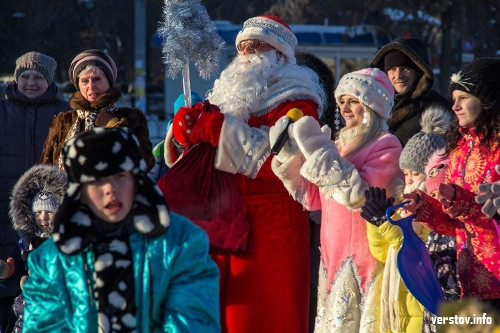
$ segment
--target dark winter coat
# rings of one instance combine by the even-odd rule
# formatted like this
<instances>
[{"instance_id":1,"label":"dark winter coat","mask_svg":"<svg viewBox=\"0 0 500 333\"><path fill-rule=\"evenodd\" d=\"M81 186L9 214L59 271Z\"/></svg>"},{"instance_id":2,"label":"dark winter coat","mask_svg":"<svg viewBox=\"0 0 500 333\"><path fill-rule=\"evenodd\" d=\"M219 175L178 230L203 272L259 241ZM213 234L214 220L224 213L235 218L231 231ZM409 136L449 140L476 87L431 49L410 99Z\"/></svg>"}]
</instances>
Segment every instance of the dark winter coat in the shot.
<instances>
[{"instance_id":1,"label":"dark winter coat","mask_svg":"<svg viewBox=\"0 0 500 333\"><path fill-rule=\"evenodd\" d=\"M44 144L44 148L40 160L40 164L49 164L58 165L60 155L68 134L73 124L79 119L76 110L95 110L100 112L108 107L113 105L120 97L120 93L116 88L112 88L109 92L103 94L92 102L87 101L79 91L75 92L70 101L70 107L74 110L57 115L52 122L50 126L49 134ZM134 108L119 108L113 113L119 120L124 121L123 125L131 129L134 135L138 138L140 145L140 151L142 156L146 162L148 171L155 165L155 159L152 152L152 144L150 140L147 120L141 110ZM81 126L82 131L84 127L83 120L78 120L82 122Z\"/></svg>"},{"instance_id":2,"label":"dark winter coat","mask_svg":"<svg viewBox=\"0 0 500 333\"><path fill-rule=\"evenodd\" d=\"M0 100L0 231L0 258L4 259L9 256L18 239L17 233L13 230L8 216L9 206L9 200L12 188L19 178L28 168L37 163L42 152L43 144L48 133L50 123L55 116L62 111L70 110L67 102L58 99L58 87L53 83L43 95L35 99L29 99L18 91L17 86L14 82L7 86L5 99ZM0 296L15 296L15 290L0 287Z\"/></svg>"},{"instance_id":3,"label":"dark winter coat","mask_svg":"<svg viewBox=\"0 0 500 333\"><path fill-rule=\"evenodd\" d=\"M373 58L371 66L384 70L384 57L390 52L396 50L401 52L408 56L420 70L421 74L413 86L405 93L395 95L395 104L387 123L391 132L396 135L404 147L409 139L415 134L421 130L420 119L422 111L431 105L436 104L440 105L451 112L452 103L433 89L435 79L425 44L420 39L414 38L399 38L382 47Z\"/></svg>"}]
</instances>

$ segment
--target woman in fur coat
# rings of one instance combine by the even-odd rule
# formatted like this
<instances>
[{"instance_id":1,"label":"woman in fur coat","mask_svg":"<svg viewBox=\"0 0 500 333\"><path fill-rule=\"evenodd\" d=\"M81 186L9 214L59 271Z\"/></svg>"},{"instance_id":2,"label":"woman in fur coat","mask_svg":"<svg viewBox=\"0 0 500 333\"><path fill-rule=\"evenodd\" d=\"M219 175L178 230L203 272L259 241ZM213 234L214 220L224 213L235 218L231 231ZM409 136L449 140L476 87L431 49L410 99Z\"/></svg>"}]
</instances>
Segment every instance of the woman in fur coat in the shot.
<instances>
[{"instance_id":1,"label":"woman in fur coat","mask_svg":"<svg viewBox=\"0 0 500 333\"><path fill-rule=\"evenodd\" d=\"M17 245L13 249L10 256L6 261L0 260L0 283L10 284L14 283L21 288L28 274L26 264L27 254L51 236L53 229L52 219L66 189L66 174L55 166L49 165L34 165L23 174L14 187L12 192L9 212L13 227L20 235ZM22 319L24 307L24 296L20 293L14 301L7 331L22 332Z\"/></svg>"},{"instance_id":2,"label":"woman in fur coat","mask_svg":"<svg viewBox=\"0 0 500 333\"><path fill-rule=\"evenodd\" d=\"M39 163L57 165L62 169L61 151L64 143L74 137L81 132L97 127L126 127L130 128L139 141L141 154L147 164L148 172L155 164L146 118L141 110L134 108L118 108L115 104L121 96L119 90L113 86L117 77L117 70L114 60L107 54L97 49L90 49L78 54L71 63L69 71L69 78L77 90L69 101L72 111L61 113L55 117L51 123L48 136L44 144L44 148Z\"/></svg>"},{"instance_id":3,"label":"woman in fur coat","mask_svg":"<svg viewBox=\"0 0 500 333\"><path fill-rule=\"evenodd\" d=\"M365 304L374 284L373 278L376 268L376 260L369 251L366 229L366 223L360 215L360 208L364 202L364 191L371 186L379 186L391 189L395 183L402 183L402 175L398 162L402 148L398 138L388 132L386 122L393 104L394 90L386 74L375 68L368 68L343 75L335 91L335 97L340 109L336 122L342 114L346 126L339 131L335 142L331 140L330 129L326 126L321 128L314 118L306 116L288 126L289 121L282 117L270 131L270 139L272 147L280 133L288 127L289 139L278 155L273 158L272 165L274 173L281 179L291 195L309 211L321 209L322 213L320 234L321 258L319 275L318 298L315 332L373 332L377 328L373 313L363 310L368 308Z\"/></svg>"}]
</instances>

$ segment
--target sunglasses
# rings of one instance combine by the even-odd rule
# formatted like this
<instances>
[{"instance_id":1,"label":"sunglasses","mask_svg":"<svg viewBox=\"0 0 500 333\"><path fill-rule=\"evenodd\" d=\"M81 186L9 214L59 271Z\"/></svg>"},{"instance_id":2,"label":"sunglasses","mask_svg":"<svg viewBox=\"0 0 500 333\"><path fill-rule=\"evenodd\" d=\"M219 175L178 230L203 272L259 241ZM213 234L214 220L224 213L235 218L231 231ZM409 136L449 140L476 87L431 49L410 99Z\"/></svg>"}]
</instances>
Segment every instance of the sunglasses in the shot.
<instances>
[{"instance_id":1,"label":"sunglasses","mask_svg":"<svg viewBox=\"0 0 500 333\"><path fill-rule=\"evenodd\" d=\"M237 50L240 52L243 52L248 45L248 51L250 52L254 52L258 50L264 46L269 44L267 43L262 41L256 40L243 40L245 41L241 41L237 46Z\"/></svg>"}]
</instances>

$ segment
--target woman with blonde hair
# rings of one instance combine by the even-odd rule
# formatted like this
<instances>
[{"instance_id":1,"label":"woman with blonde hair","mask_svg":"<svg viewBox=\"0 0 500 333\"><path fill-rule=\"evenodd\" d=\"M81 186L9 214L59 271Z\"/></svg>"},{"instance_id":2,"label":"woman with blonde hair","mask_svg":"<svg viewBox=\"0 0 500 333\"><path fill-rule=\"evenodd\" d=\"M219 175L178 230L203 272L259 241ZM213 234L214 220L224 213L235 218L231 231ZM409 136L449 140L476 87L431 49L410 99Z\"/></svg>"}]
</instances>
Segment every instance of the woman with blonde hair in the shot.
<instances>
[{"instance_id":1,"label":"woman with blonde hair","mask_svg":"<svg viewBox=\"0 0 500 333\"><path fill-rule=\"evenodd\" d=\"M291 195L309 211L321 209L322 213L320 237L321 259L315 332L350 332L373 331L378 327L373 319L375 314L366 310L364 305L374 283L373 278L376 268L376 259L370 254L366 232L366 223L360 215L360 208L364 202L364 191L371 186L393 189L397 183L403 182L398 162L402 147L398 139L388 132L387 122L393 103L394 90L386 74L375 68L368 68L343 75L335 91L335 97L340 113L336 114L335 124L340 124L341 115L346 125L338 132L336 141L331 140L328 126L321 127L313 117L303 117L287 127L289 139L272 162L273 171L281 179ZM271 147L288 124L288 120L282 117L270 131Z\"/></svg>"}]
</instances>

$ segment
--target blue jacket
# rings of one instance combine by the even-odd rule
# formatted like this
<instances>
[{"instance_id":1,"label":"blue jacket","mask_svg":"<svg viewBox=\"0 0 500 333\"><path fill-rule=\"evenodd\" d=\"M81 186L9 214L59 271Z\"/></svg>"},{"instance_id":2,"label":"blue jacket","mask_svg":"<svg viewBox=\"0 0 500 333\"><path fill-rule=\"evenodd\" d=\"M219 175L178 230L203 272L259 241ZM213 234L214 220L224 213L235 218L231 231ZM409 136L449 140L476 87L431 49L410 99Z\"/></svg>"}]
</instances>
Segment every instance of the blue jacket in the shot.
<instances>
[{"instance_id":1,"label":"blue jacket","mask_svg":"<svg viewBox=\"0 0 500 333\"><path fill-rule=\"evenodd\" d=\"M220 332L219 309L219 270L208 254L208 239L205 232L180 215L171 213L170 225L165 233L156 238L148 238L136 232L130 235L130 245L134 262L135 295L137 310L137 332ZM90 247L75 255L66 255L59 251L53 240L49 239L28 256L29 276L23 290L26 300L23 332L97 332L97 309L92 290L93 282L94 262L93 253Z\"/></svg>"}]
</instances>

